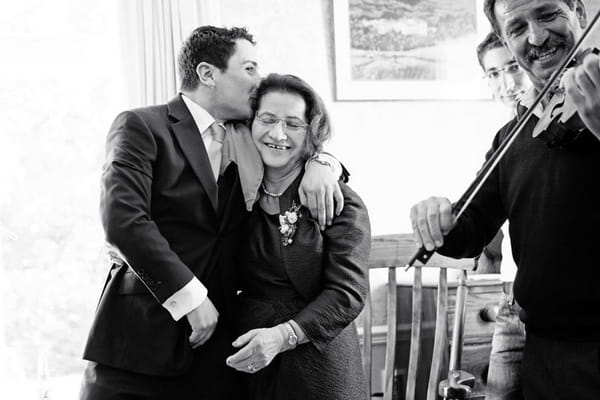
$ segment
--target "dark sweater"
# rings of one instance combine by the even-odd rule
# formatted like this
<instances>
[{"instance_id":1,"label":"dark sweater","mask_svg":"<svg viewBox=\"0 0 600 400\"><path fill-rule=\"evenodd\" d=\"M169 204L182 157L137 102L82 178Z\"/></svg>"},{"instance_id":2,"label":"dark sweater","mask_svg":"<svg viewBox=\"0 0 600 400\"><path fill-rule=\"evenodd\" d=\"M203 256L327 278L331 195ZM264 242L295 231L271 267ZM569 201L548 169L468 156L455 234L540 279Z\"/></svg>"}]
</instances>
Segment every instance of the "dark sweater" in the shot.
<instances>
[{"instance_id":1,"label":"dark sweater","mask_svg":"<svg viewBox=\"0 0 600 400\"><path fill-rule=\"evenodd\" d=\"M534 116L519 135L497 168L448 236L440 253L455 257L473 257L480 253L483 246L491 240L507 217L510 224L510 234L514 258L518 268L514 289L516 299L526 312L527 331L542 336L571 341L600 341L600 257L595 253L596 245L600 245L600 141L589 132L584 132L576 141L561 148L547 146L542 140L532 137L531 133L537 121ZM488 156L499 146L517 120L513 120L499 131Z\"/></svg>"}]
</instances>

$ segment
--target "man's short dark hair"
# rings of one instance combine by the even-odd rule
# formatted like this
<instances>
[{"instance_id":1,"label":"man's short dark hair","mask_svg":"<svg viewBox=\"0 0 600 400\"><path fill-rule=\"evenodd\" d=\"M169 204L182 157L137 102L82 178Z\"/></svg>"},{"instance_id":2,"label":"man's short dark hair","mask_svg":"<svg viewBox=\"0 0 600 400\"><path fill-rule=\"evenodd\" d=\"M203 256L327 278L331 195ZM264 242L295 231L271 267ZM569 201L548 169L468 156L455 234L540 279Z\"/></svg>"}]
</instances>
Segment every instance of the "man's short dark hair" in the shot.
<instances>
[{"instance_id":1,"label":"man's short dark hair","mask_svg":"<svg viewBox=\"0 0 600 400\"><path fill-rule=\"evenodd\" d=\"M494 31L501 37L501 30L497 22L495 14L495 5L497 0L485 0L484 7L484 11ZM572 10L574 9L576 0L561 0Z\"/></svg>"},{"instance_id":2,"label":"man's short dark hair","mask_svg":"<svg viewBox=\"0 0 600 400\"><path fill-rule=\"evenodd\" d=\"M485 72L485 68L483 60L488 51L497 48L504 47L504 46L499 37L495 32L489 32L481 43L477 47L477 55L479 63Z\"/></svg>"},{"instance_id":3,"label":"man's short dark hair","mask_svg":"<svg viewBox=\"0 0 600 400\"><path fill-rule=\"evenodd\" d=\"M202 26L195 29L182 45L178 58L178 70L181 80L181 88L184 90L192 90L198 87L199 81L196 71L198 64L202 62L206 62L215 66L222 71L226 70L229 59L235 51L236 45L236 40L241 39L247 40L254 45L255 43L252 35L248 32L246 28L235 27L229 28L220 28L212 26Z\"/></svg>"}]
</instances>

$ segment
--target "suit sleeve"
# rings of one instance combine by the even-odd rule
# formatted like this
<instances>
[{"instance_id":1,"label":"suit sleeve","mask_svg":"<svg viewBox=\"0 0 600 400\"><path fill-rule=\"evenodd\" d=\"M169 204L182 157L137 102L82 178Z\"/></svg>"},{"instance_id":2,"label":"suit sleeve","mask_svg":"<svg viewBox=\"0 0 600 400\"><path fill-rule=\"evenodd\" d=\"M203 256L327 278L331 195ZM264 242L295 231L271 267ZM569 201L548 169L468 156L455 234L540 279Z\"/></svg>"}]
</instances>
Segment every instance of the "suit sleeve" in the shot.
<instances>
[{"instance_id":1,"label":"suit sleeve","mask_svg":"<svg viewBox=\"0 0 600 400\"><path fill-rule=\"evenodd\" d=\"M158 150L156 139L145 121L133 111L121 113L114 121L107 138L106 149L106 160L101 181L101 218L107 242L117 249L158 302L162 304L172 295L191 281L195 277L190 270L170 248L169 243L161 234L151 215L153 172Z\"/></svg>"},{"instance_id":2,"label":"suit sleeve","mask_svg":"<svg viewBox=\"0 0 600 400\"><path fill-rule=\"evenodd\" d=\"M367 262L369 257L371 241L370 222L366 208L359 197L346 186L342 185L345 206L341 214L335 218L332 225L323 232L325 249L324 254L323 279L323 288L320 294L299 313L294 319L317 349L322 351L327 345L332 340L356 318L364 306L368 285L368 271Z\"/></svg>"}]
</instances>

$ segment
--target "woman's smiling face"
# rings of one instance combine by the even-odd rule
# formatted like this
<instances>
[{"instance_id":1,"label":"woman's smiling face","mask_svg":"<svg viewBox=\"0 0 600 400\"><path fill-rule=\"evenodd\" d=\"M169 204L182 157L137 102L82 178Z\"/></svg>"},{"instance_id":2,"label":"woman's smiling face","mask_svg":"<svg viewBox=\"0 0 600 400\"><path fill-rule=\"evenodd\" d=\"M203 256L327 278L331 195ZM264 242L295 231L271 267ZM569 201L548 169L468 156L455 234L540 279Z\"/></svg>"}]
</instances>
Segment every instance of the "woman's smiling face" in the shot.
<instances>
[{"instance_id":1,"label":"woman's smiling face","mask_svg":"<svg viewBox=\"0 0 600 400\"><path fill-rule=\"evenodd\" d=\"M266 168L275 170L283 175L290 171L304 160L305 143L307 131L307 123L305 118L306 106L304 99L299 94L279 91L273 91L267 93L262 97L252 124L252 137Z\"/></svg>"}]
</instances>

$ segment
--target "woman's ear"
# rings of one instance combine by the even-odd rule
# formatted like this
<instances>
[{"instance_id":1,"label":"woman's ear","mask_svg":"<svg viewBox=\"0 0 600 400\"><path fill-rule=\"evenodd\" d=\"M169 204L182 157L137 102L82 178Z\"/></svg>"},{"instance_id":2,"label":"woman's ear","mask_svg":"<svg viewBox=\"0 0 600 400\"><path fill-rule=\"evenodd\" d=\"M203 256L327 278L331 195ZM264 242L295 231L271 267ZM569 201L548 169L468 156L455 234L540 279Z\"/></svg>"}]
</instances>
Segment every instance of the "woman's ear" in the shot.
<instances>
[{"instance_id":1,"label":"woman's ear","mask_svg":"<svg viewBox=\"0 0 600 400\"><path fill-rule=\"evenodd\" d=\"M206 62L202 62L197 65L196 70L197 75L199 80L199 84L210 88L214 88L216 84L215 81L215 76L214 72L215 66Z\"/></svg>"}]
</instances>

